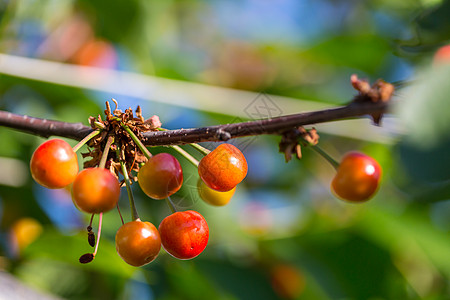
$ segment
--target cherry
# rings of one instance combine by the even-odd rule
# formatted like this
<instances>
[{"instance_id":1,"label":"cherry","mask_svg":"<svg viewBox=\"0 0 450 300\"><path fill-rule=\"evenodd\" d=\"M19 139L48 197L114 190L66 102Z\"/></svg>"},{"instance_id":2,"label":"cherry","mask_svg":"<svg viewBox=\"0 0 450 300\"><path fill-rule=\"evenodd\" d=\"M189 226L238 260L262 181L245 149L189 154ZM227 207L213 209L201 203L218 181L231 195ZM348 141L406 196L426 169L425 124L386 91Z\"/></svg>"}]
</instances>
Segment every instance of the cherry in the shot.
<instances>
[{"instance_id":1,"label":"cherry","mask_svg":"<svg viewBox=\"0 0 450 300\"><path fill-rule=\"evenodd\" d=\"M371 157L359 152L350 152L344 156L337 170L337 173L333 179L330 187L339 198L352 202L363 202L369 200L374 195L378 188L381 175L381 168L377 161Z\"/></svg>"},{"instance_id":2,"label":"cherry","mask_svg":"<svg viewBox=\"0 0 450 300\"><path fill-rule=\"evenodd\" d=\"M450 45L445 45L441 47L435 52L435 53L433 57L433 64L437 66L437 65L448 64L450 63Z\"/></svg>"},{"instance_id":3,"label":"cherry","mask_svg":"<svg viewBox=\"0 0 450 300\"><path fill-rule=\"evenodd\" d=\"M43 230L43 226L36 220L32 218L25 217L18 220L11 226L10 233L11 245L14 253L19 253L40 236Z\"/></svg>"},{"instance_id":4,"label":"cherry","mask_svg":"<svg viewBox=\"0 0 450 300\"><path fill-rule=\"evenodd\" d=\"M193 258L199 255L205 248L208 242L209 236L209 229L206 221L201 214L195 211L189 210L190 211L176 212L163 219L159 226L159 230L163 247L169 254L176 258L185 260Z\"/></svg>"},{"instance_id":5,"label":"cherry","mask_svg":"<svg viewBox=\"0 0 450 300\"><path fill-rule=\"evenodd\" d=\"M231 190L246 177L248 168L246 160L244 156L240 150L231 144L222 144L207 155L203 157L199 164L198 169L199 174L204 183L211 188L217 191L224 192Z\"/></svg>"},{"instance_id":6,"label":"cherry","mask_svg":"<svg viewBox=\"0 0 450 300\"><path fill-rule=\"evenodd\" d=\"M62 139L53 139L45 142L36 149L31 157L30 164L31 173L34 180L41 185L48 188L53 189L63 188L73 182L79 170L77 156L70 145Z\"/></svg>"},{"instance_id":7,"label":"cherry","mask_svg":"<svg viewBox=\"0 0 450 300\"><path fill-rule=\"evenodd\" d=\"M102 168L88 168L81 171L76 177L72 187L72 199L76 206L81 210L88 213L99 213L108 211L117 206L120 194L120 187L117 179L109 170Z\"/></svg>"},{"instance_id":8,"label":"cherry","mask_svg":"<svg viewBox=\"0 0 450 300\"><path fill-rule=\"evenodd\" d=\"M270 277L272 286L275 292L283 299L297 299L303 292L305 288L305 279L303 274L295 266L286 264L276 264L270 271Z\"/></svg>"},{"instance_id":9,"label":"cherry","mask_svg":"<svg viewBox=\"0 0 450 300\"><path fill-rule=\"evenodd\" d=\"M236 188L237 187L235 187L229 191L225 192L220 192L209 188L200 178L197 183L197 186L200 197L207 203L214 206L223 206L229 203L235 192Z\"/></svg>"},{"instance_id":10,"label":"cherry","mask_svg":"<svg viewBox=\"0 0 450 300\"><path fill-rule=\"evenodd\" d=\"M108 68L112 69L116 67L118 58L117 53L113 45L106 41L99 39L92 39L87 41L82 45L75 55L71 58L73 62L77 64L102 68Z\"/></svg>"},{"instance_id":11,"label":"cherry","mask_svg":"<svg viewBox=\"0 0 450 300\"><path fill-rule=\"evenodd\" d=\"M160 153L151 157L145 165L140 170L138 174L138 181L141 188L145 194L154 199L164 199L178 191L180 189L183 182L183 175L181 165L175 157L167 153Z\"/></svg>"},{"instance_id":12,"label":"cherry","mask_svg":"<svg viewBox=\"0 0 450 300\"><path fill-rule=\"evenodd\" d=\"M137 267L145 265L153 261L159 254L161 246L161 240L159 232L153 224L149 222L143 222L139 219L126 223L120 227L116 234L115 239L116 250L120 257L127 263L133 266Z\"/></svg>"}]
</instances>

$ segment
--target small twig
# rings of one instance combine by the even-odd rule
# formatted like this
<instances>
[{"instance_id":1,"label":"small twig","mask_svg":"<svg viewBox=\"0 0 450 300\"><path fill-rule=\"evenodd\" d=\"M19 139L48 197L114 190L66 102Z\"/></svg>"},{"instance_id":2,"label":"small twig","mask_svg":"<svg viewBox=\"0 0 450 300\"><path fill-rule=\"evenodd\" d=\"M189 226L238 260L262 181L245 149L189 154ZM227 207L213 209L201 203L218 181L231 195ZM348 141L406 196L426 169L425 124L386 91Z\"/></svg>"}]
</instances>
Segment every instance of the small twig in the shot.
<instances>
[{"instance_id":1,"label":"small twig","mask_svg":"<svg viewBox=\"0 0 450 300\"><path fill-rule=\"evenodd\" d=\"M324 158L337 170L339 167L339 163L329 155L322 149L318 146L316 145L317 146L312 146L308 147L310 148L319 154Z\"/></svg>"},{"instance_id":2,"label":"small twig","mask_svg":"<svg viewBox=\"0 0 450 300\"><path fill-rule=\"evenodd\" d=\"M99 168L105 168L105 167L107 160L109 152L111 146L114 141L114 136L109 136L103 152L99 165Z\"/></svg>"},{"instance_id":3,"label":"small twig","mask_svg":"<svg viewBox=\"0 0 450 300\"><path fill-rule=\"evenodd\" d=\"M177 211L174 204L173 203L169 195L166 199L165 197L166 201L167 205L168 205L172 213L176 213Z\"/></svg>"},{"instance_id":4,"label":"small twig","mask_svg":"<svg viewBox=\"0 0 450 300\"><path fill-rule=\"evenodd\" d=\"M192 164L196 167L198 167L199 163L200 162L196 159L190 154L179 146L174 145L176 146L171 146L171 148L173 148L175 150L185 158Z\"/></svg>"},{"instance_id":5,"label":"small twig","mask_svg":"<svg viewBox=\"0 0 450 300\"><path fill-rule=\"evenodd\" d=\"M144 155L145 155L147 159L150 159L152 155L146 147L141 141L132 131L127 125L121 122L121 125L130 136L132 139L136 144Z\"/></svg>"},{"instance_id":6,"label":"small twig","mask_svg":"<svg viewBox=\"0 0 450 300\"><path fill-rule=\"evenodd\" d=\"M101 234L102 224L103 213L102 211L99 215L99 223L98 228L97 239L95 249L93 253L94 258L97 253L100 239Z\"/></svg>"},{"instance_id":7,"label":"small twig","mask_svg":"<svg viewBox=\"0 0 450 300\"><path fill-rule=\"evenodd\" d=\"M76 152L85 144L91 139L100 133L100 130L95 130L90 133L78 143L73 147L73 151Z\"/></svg>"},{"instance_id":8,"label":"small twig","mask_svg":"<svg viewBox=\"0 0 450 300\"><path fill-rule=\"evenodd\" d=\"M206 156L207 155L211 152L210 150L196 143L190 143L192 144L188 144L191 146L201 153L202 154Z\"/></svg>"},{"instance_id":9,"label":"small twig","mask_svg":"<svg viewBox=\"0 0 450 300\"><path fill-rule=\"evenodd\" d=\"M116 208L117 206L118 213L120 217L122 225L124 225L124 221L120 210L119 203L117 203Z\"/></svg>"},{"instance_id":10,"label":"small twig","mask_svg":"<svg viewBox=\"0 0 450 300\"><path fill-rule=\"evenodd\" d=\"M127 191L131 210L131 214L132 220L136 220L139 219L138 213L136 207L130 183L130 179L128 173L125 163L123 160L123 157L120 152L120 148L118 144L116 152L118 157L119 158L122 172L123 173Z\"/></svg>"}]
</instances>

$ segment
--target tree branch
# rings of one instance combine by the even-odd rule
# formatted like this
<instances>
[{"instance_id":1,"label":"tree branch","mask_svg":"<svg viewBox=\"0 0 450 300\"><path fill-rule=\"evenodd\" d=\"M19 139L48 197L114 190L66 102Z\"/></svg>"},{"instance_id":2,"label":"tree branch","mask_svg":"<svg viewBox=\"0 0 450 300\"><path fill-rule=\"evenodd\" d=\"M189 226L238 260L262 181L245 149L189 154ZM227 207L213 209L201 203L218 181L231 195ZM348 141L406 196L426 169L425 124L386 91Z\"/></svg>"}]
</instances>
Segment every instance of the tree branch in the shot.
<instances>
[{"instance_id":1,"label":"tree branch","mask_svg":"<svg viewBox=\"0 0 450 300\"><path fill-rule=\"evenodd\" d=\"M232 138L266 134L279 134L295 127L312 124L334 121L376 113L382 113L386 112L388 105L384 103L367 103L361 104L353 103L347 106L317 111L288 115L270 119L264 119L260 120L199 128L173 130L158 132L147 132L143 133L143 143L147 145L170 145L202 142L209 141L225 141Z\"/></svg>"},{"instance_id":2,"label":"tree branch","mask_svg":"<svg viewBox=\"0 0 450 300\"><path fill-rule=\"evenodd\" d=\"M357 103L353 102L346 106L323 110L289 115L268 119L198 128L170 130L164 131L152 131L143 133L143 143L149 146L176 145L209 141L224 141L234 138L248 136L267 134L279 134L295 127L306 125L328 122L363 116L369 114L380 114L386 112L388 107L387 103ZM0 111L0 125L21 131L45 137L54 136L66 137L71 139L80 140L90 133L93 129L80 123L71 123L42 119L19 115L4 111Z\"/></svg>"},{"instance_id":3,"label":"tree branch","mask_svg":"<svg viewBox=\"0 0 450 300\"><path fill-rule=\"evenodd\" d=\"M91 128L80 123L72 123L50 120L15 114L5 111L0 111L0 126L8 127L14 129L24 132L44 137L57 136L64 137L76 140L81 140L93 130Z\"/></svg>"}]
</instances>

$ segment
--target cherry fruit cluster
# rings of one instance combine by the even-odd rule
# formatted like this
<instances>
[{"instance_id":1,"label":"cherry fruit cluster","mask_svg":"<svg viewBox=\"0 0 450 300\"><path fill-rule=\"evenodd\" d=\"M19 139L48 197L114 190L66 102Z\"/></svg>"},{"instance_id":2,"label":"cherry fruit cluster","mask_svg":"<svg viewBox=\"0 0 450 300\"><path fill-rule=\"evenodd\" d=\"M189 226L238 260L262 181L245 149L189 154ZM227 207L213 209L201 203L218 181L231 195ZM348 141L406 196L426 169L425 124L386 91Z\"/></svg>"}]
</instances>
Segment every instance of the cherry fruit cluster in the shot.
<instances>
[{"instance_id":1,"label":"cherry fruit cluster","mask_svg":"<svg viewBox=\"0 0 450 300\"><path fill-rule=\"evenodd\" d=\"M150 121L143 120L138 107L135 118L130 108L124 113L116 109L112 113L107 103L106 120L91 119L91 125L95 130L73 148L66 142L60 139L49 140L40 145L33 154L30 163L31 174L35 181L45 187L52 189L64 188L71 185L72 199L77 208L92 215L90 223L87 228L89 245L96 248L94 252L82 255L79 262L86 263L92 261L97 252L101 228L102 214L116 208L120 211L118 205L121 187L126 186L132 211L131 221L124 223L121 215L122 225L117 231L115 239L117 253L127 263L133 266L142 266L151 262L157 257L162 246L173 257L184 260L196 257L206 248L209 238L209 229L205 218L195 210L177 211L169 198L180 189L183 183L183 170L178 160L172 155L168 153L151 154L139 139L140 132L148 130L161 130L159 120L154 118ZM216 206L226 205L234 195L237 185L246 177L248 169L246 159L240 150L231 144L225 143L210 151L196 144L191 144L205 155L199 162L188 153L177 146L172 147L198 167L199 178L197 186L200 197L208 204ZM340 163L334 162L337 171L330 188L339 198L352 202L363 202L371 198L377 191L381 175L381 166L372 158L359 152L349 152ZM166 199L173 213L163 219L158 227L139 218L135 205L130 184L137 181L142 191L149 197L158 200ZM82 157L91 156L91 160L84 163L85 168L80 171L76 151L86 143L95 149ZM99 214L99 228L96 241L91 225L95 214ZM286 149L292 144L285 142ZM136 172L138 176L133 176L132 171Z\"/></svg>"},{"instance_id":2,"label":"cherry fruit cluster","mask_svg":"<svg viewBox=\"0 0 450 300\"><path fill-rule=\"evenodd\" d=\"M102 214L118 207L121 186L126 186L132 210L132 221L124 223L122 218L122 226L118 229L115 239L117 253L127 263L133 266L142 266L151 262L157 257L162 246L173 257L184 260L196 257L206 248L209 238L209 229L206 220L199 212L193 210L177 211L169 198L180 189L183 183L183 171L179 162L173 155L166 153L151 155L138 139L139 131L133 132L124 121L128 118L116 110L111 114L109 107L106 112L109 123L102 122L96 132L73 148L62 139L51 139L40 145L33 154L30 162L31 174L36 182L47 188L56 189L71 186L72 200L78 209L92 215L88 229L88 242L96 251L81 256L80 262L87 263L93 260L97 252L101 226ZM210 204L220 206L229 202L238 184L244 179L247 173L247 163L243 154L231 144L222 144L212 151L202 148L205 156L199 162L194 160L200 174L198 188L201 198ZM130 185L133 181L137 181L142 191L151 198L157 200L166 199L173 213L162 220L158 228L150 222L141 221L137 213ZM90 144L103 146L102 151L97 147L84 156L92 156L92 160L84 163L85 168L80 171L76 152L83 144L93 140L96 135L102 135L100 139ZM115 143L113 139L124 142L124 137L116 136L125 133L116 127L108 129L108 125L115 122L124 128L130 139L125 146ZM95 214L99 214L99 229L96 240L91 225ZM132 162L128 161L125 154L128 148L134 148L127 153L134 155ZM134 166L137 156L146 156L138 166ZM137 170L137 176L133 176L127 169ZM134 126L139 122L139 118L134 118ZM118 179L121 173L124 180Z\"/></svg>"}]
</instances>

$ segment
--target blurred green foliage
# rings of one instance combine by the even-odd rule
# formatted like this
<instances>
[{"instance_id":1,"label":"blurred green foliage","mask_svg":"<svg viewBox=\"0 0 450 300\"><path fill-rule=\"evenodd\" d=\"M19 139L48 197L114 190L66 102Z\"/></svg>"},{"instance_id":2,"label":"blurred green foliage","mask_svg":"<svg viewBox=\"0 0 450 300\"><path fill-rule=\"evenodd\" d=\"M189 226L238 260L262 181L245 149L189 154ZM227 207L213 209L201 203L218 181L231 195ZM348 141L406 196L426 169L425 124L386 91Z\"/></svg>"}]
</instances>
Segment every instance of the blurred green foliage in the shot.
<instances>
[{"instance_id":1,"label":"blurred green foliage","mask_svg":"<svg viewBox=\"0 0 450 300\"><path fill-rule=\"evenodd\" d=\"M157 260L142 268L129 267L115 254L114 235L121 222L115 211L105 214L99 253L91 264L78 264L78 257L89 251L84 230L90 218L74 209L68 191L48 192L36 186L28 172L28 163L33 151L44 139L0 127L0 169L11 181L0 178L0 267L33 288L67 299L444 299L450 299L450 224L449 125L448 92L449 66L432 66L432 55L437 48L450 42L450 1L303 0L263 1L157 1L135 0L126 2L73 0L47 1L0 1L0 52L60 62L135 72L163 77L306 99L327 103L347 103L353 94L348 77L354 73L372 80L380 77L388 81L416 80L412 86L397 91L395 116L405 133L395 135L392 145L321 134L321 146L337 158L352 149L361 150L377 159L383 167L383 182L378 194L368 203L357 205L341 202L328 191L334 170L312 151L304 148L302 160L285 163L283 155L278 153L278 137L261 136L233 141L245 154L249 162L249 174L228 206L218 208L202 203L196 192L197 171L179 155L186 179L183 188L172 198L180 209L194 209L203 213L210 227L210 242L204 253L192 261L177 261L162 250ZM101 115L104 101L116 96L4 75L0 75L0 109L33 116L87 124L87 117ZM143 106L146 118L157 112L166 127L202 126L236 120L232 113L225 111L221 114L192 110L125 97L119 100L120 108ZM32 217L40 222L45 232L25 249L15 249L11 227L22 217ZM134 191L141 217L157 225L170 211L164 203L146 198L136 187ZM130 218L125 192L120 201L125 220ZM280 265L289 266L297 276L273 271ZM167 148L153 148L151 152L167 151L178 154Z\"/></svg>"}]
</instances>

